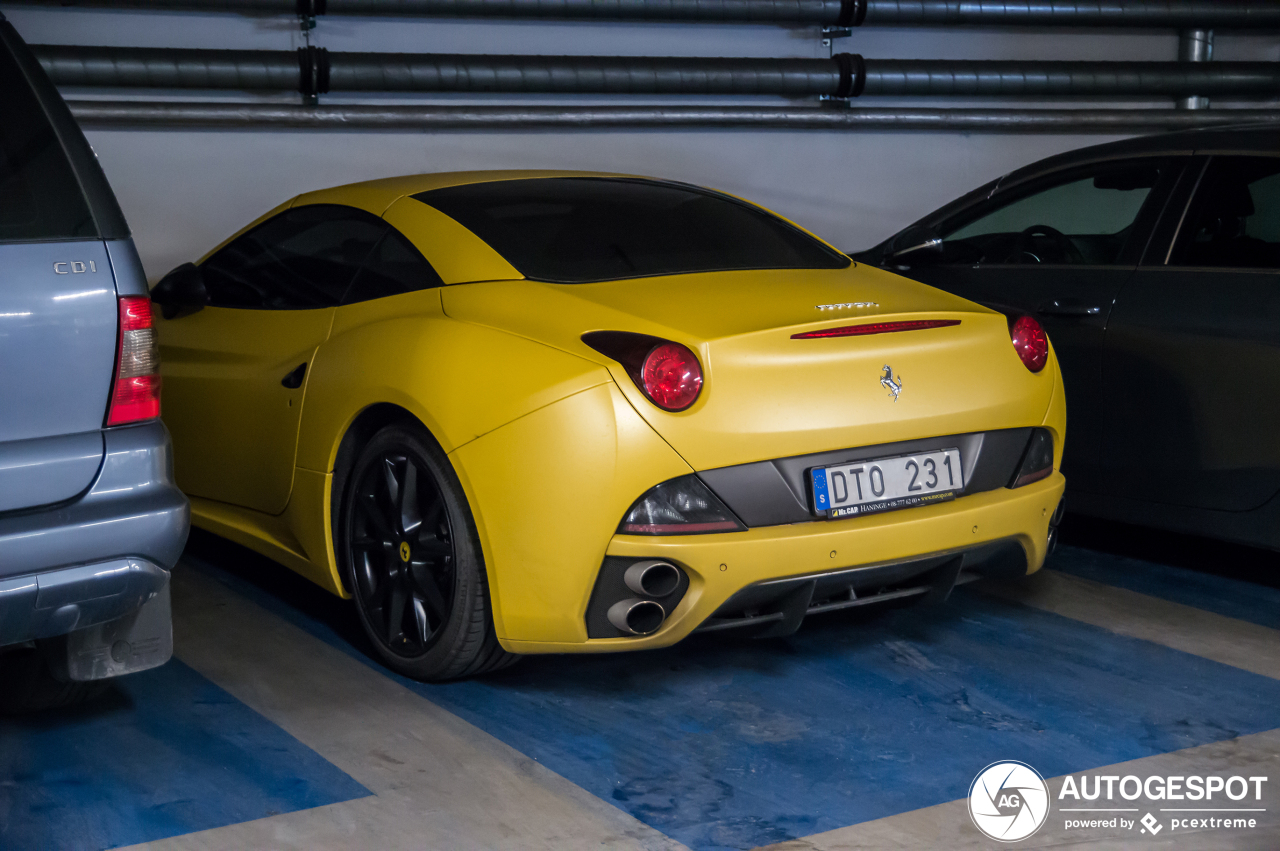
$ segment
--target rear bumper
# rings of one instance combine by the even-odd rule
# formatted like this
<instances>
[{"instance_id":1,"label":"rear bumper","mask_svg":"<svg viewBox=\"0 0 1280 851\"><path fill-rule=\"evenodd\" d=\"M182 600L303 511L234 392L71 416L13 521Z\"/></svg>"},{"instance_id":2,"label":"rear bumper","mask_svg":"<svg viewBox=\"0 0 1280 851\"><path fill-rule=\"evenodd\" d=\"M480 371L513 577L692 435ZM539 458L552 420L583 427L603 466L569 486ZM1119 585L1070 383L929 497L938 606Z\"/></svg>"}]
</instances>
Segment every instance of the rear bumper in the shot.
<instances>
[{"instance_id":1,"label":"rear bumper","mask_svg":"<svg viewBox=\"0 0 1280 851\"><path fill-rule=\"evenodd\" d=\"M144 559L128 558L64 568L0 581L0 646L63 635L79 629L119 619L135 611L166 586L170 572Z\"/></svg>"},{"instance_id":2,"label":"rear bumper","mask_svg":"<svg viewBox=\"0 0 1280 851\"><path fill-rule=\"evenodd\" d=\"M1065 488L1065 479L1057 472L1048 478L1015 490L1004 488L966 496L952 502L863 517L757 528L735 533L657 538L615 535L606 553L613 558L661 559L679 566L689 577L689 588L658 631L646 636L588 639L579 643L524 641L513 635L501 641L506 649L522 653L609 652L645 649L672 645L698 628L719 626L744 591L783 580L815 580L816 592L831 580L858 586L857 571L875 572L891 565L919 565L918 574L907 571L902 578L945 569L996 567L1007 569L1010 545L1022 551L1017 563L1027 573L1041 568L1050 544L1050 525ZM933 576L930 587L951 586L942 578Z\"/></svg>"},{"instance_id":3,"label":"rear bumper","mask_svg":"<svg viewBox=\"0 0 1280 851\"><path fill-rule=\"evenodd\" d=\"M189 525L189 504L174 483L169 435L161 422L104 431L105 454L101 470L89 490L75 501L55 507L0 515L0 645L51 637L120 618L136 610L164 587L185 543Z\"/></svg>"}]
</instances>

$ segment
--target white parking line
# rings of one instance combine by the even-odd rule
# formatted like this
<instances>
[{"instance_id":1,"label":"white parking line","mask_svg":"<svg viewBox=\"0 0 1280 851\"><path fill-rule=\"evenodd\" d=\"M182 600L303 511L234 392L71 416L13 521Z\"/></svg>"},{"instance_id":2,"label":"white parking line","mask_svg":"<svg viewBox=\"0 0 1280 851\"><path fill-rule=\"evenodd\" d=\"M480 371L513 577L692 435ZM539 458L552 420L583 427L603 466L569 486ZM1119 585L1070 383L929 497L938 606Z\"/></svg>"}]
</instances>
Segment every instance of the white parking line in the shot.
<instances>
[{"instance_id":1,"label":"white parking line","mask_svg":"<svg viewBox=\"0 0 1280 851\"><path fill-rule=\"evenodd\" d=\"M1023 580L1009 583L981 582L968 587L1103 628L1119 634L1147 641L1280 680L1280 631L1248 622L1056 571L1045 569Z\"/></svg>"}]
</instances>

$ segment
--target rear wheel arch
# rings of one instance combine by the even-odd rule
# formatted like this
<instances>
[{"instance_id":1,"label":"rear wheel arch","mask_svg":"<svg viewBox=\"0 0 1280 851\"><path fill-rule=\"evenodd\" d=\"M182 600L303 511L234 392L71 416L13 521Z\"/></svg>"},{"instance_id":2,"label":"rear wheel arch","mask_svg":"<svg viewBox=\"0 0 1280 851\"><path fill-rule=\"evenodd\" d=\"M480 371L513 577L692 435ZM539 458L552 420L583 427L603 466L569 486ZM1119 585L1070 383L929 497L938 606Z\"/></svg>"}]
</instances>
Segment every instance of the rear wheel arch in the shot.
<instances>
[{"instance_id":1,"label":"rear wheel arch","mask_svg":"<svg viewBox=\"0 0 1280 851\"><path fill-rule=\"evenodd\" d=\"M471 502L453 463L432 431L409 411L391 404L378 404L362 410L345 432L336 454L329 515L339 577L354 599L365 631L388 666L405 675L426 680L449 679L505 668L517 658L503 650L495 634L489 588L489 570ZM400 556L390 568L382 557L393 552L398 539ZM387 478L379 499L380 467L387 458ZM404 609L407 594L411 608Z\"/></svg>"},{"instance_id":2,"label":"rear wheel arch","mask_svg":"<svg viewBox=\"0 0 1280 851\"><path fill-rule=\"evenodd\" d=\"M382 429L395 424L408 424L422 429L430 436L452 468L467 499L483 555L487 550L482 518L476 516L475 501L469 492L470 488L467 478L434 429L413 412L395 403L381 402L368 405L356 415L343 433L333 457L333 475L325 521L330 532L333 564L338 567L341 563L337 552L342 501L352 468L363 447ZM339 568L337 572L343 588L348 594L352 593L347 575ZM486 554L483 561L488 580L492 588L492 567Z\"/></svg>"},{"instance_id":3,"label":"rear wheel arch","mask_svg":"<svg viewBox=\"0 0 1280 851\"><path fill-rule=\"evenodd\" d=\"M361 410L346 429L339 442L334 458L327 522L331 535L334 563L339 565L339 555L337 549L339 538L338 526L343 496L351 469L360 451L379 430L396 423L412 423L432 432L429 428L409 410L392 403L376 403ZM352 592L345 571L338 570L344 590L348 593ZM438 445L438 438L432 434Z\"/></svg>"}]
</instances>

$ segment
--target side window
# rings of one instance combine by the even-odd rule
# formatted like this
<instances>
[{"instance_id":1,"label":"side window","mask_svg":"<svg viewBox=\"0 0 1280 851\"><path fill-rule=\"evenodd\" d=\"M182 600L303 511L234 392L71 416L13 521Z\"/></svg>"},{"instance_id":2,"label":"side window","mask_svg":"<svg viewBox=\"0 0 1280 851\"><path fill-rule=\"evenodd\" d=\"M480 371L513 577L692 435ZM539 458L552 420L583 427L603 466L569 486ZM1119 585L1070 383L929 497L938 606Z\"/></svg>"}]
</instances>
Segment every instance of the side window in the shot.
<instances>
[{"instance_id":1,"label":"side window","mask_svg":"<svg viewBox=\"0 0 1280 851\"><path fill-rule=\"evenodd\" d=\"M987 264L1111 265L1117 262L1145 202L1160 178L1165 161L1113 164L1072 171L1070 175L1007 201L976 211L976 216L949 223L943 230L944 262Z\"/></svg>"},{"instance_id":2,"label":"side window","mask_svg":"<svg viewBox=\"0 0 1280 851\"><path fill-rule=\"evenodd\" d=\"M1280 269L1280 157L1222 157L1214 159L1200 181L1199 188L1180 233L1170 265L1202 267L1219 267Z\"/></svg>"},{"instance_id":3,"label":"side window","mask_svg":"<svg viewBox=\"0 0 1280 851\"><path fill-rule=\"evenodd\" d=\"M442 286L443 281L423 256L406 238L393 228L389 228L371 254L343 300L344 304L352 303Z\"/></svg>"},{"instance_id":4,"label":"side window","mask_svg":"<svg viewBox=\"0 0 1280 851\"><path fill-rule=\"evenodd\" d=\"M4 45L0 42L0 242L13 242L92 238L98 233L76 176L51 125L17 64Z\"/></svg>"},{"instance_id":5,"label":"side window","mask_svg":"<svg viewBox=\"0 0 1280 851\"><path fill-rule=\"evenodd\" d=\"M388 227L380 218L355 209L337 205L316 205L292 209L266 222L221 249L201 267L212 306L269 309L303 309L337 305L366 258Z\"/></svg>"}]
</instances>

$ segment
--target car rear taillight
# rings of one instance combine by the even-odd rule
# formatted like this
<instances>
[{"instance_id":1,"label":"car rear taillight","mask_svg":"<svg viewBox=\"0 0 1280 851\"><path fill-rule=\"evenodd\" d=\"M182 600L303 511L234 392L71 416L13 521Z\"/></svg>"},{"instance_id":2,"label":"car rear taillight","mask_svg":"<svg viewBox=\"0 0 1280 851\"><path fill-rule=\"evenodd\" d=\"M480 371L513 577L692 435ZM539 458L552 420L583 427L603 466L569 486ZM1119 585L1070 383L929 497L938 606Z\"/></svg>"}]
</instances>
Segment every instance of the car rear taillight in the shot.
<instances>
[{"instance_id":1,"label":"car rear taillight","mask_svg":"<svg viewBox=\"0 0 1280 851\"><path fill-rule=\"evenodd\" d=\"M670 342L654 347L645 358L641 372L642 379L641 390L658 406L669 411L682 411L692 405L699 395L703 380L700 364L692 351L681 344Z\"/></svg>"},{"instance_id":2,"label":"car rear taillight","mask_svg":"<svg viewBox=\"0 0 1280 851\"><path fill-rule=\"evenodd\" d=\"M115 376L106 422L106 426L116 426L160 417L160 384L158 347L152 318L151 303L148 297L121 297L119 301L119 332Z\"/></svg>"},{"instance_id":3,"label":"car rear taillight","mask_svg":"<svg viewBox=\"0 0 1280 851\"><path fill-rule=\"evenodd\" d=\"M1047 478L1053 473L1054 448L1052 434L1046 429L1038 428L1033 431L1018 469L1010 486L1016 488Z\"/></svg>"},{"instance_id":4,"label":"car rear taillight","mask_svg":"<svg viewBox=\"0 0 1280 851\"><path fill-rule=\"evenodd\" d=\"M619 362L637 386L651 402L666 411L677 412L688 409L698 399L703 383L703 375L699 360L692 350L682 344L647 335L614 331L599 331L583 335L583 341L597 351Z\"/></svg>"},{"instance_id":5,"label":"car rear taillight","mask_svg":"<svg viewBox=\"0 0 1280 851\"><path fill-rule=\"evenodd\" d=\"M1041 371L1046 364L1049 347L1047 336L1043 328L1036 319L1024 315L1016 319L1010 326L1011 341L1021 361L1033 374Z\"/></svg>"},{"instance_id":6,"label":"car rear taillight","mask_svg":"<svg viewBox=\"0 0 1280 851\"><path fill-rule=\"evenodd\" d=\"M618 533L641 535L681 535L741 531L747 529L720 499L693 473L656 485L634 502L618 527Z\"/></svg>"},{"instance_id":7,"label":"car rear taillight","mask_svg":"<svg viewBox=\"0 0 1280 851\"><path fill-rule=\"evenodd\" d=\"M960 320L909 320L903 321L866 323L858 325L837 327L790 335L792 339L819 339L841 337L870 335L956 326L960 324Z\"/></svg>"}]
</instances>

